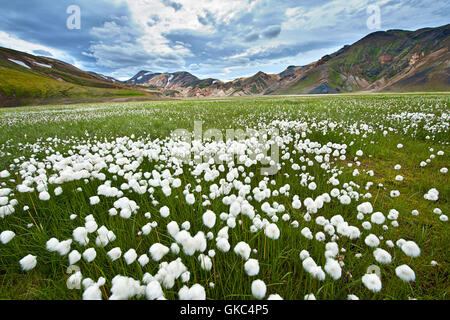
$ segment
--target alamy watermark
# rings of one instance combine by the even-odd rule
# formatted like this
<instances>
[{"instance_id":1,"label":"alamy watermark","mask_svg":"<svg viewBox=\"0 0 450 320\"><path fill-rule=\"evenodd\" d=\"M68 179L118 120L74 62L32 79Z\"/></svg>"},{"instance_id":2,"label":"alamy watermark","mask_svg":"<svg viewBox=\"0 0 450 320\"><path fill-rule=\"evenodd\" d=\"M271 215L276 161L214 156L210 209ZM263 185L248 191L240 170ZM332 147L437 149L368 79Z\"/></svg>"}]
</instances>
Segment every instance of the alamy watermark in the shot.
<instances>
[{"instance_id":1,"label":"alamy watermark","mask_svg":"<svg viewBox=\"0 0 450 320\"><path fill-rule=\"evenodd\" d=\"M77 289L77 290L81 289L81 287L80 282L75 282L71 281L71 278L69 277L66 282L66 285L69 290L72 290ZM66 273L69 274L73 274L80 271L81 269L76 265L71 265L67 268Z\"/></svg>"},{"instance_id":2,"label":"alamy watermark","mask_svg":"<svg viewBox=\"0 0 450 320\"><path fill-rule=\"evenodd\" d=\"M379 6L377 5L369 5L366 11L369 16L366 22L367 28L370 30L374 30L381 29L381 10Z\"/></svg>"},{"instance_id":3,"label":"alamy watermark","mask_svg":"<svg viewBox=\"0 0 450 320\"><path fill-rule=\"evenodd\" d=\"M66 21L66 25L69 30L80 30L81 28L81 8L77 5L69 5L71 6L67 7L66 12L69 16Z\"/></svg>"},{"instance_id":4,"label":"alamy watermark","mask_svg":"<svg viewBox=\"0 0 450 320\"><path fill-rule=\"evenodd\" d=\"M194 121L194 132L190 132L186 129L177 129L172 133L172 137L179 138L180 147L173 149L175 154L172 155L183 163L197 163L195 164L207 163L219 165L232 162L235 164L248 166L256 164L261 164L260 171L262 175L275 175L279 170L279 156L280 142L279 131L276 127L269 130L261 129L257 130L248 128L245 131L241 129L229 129L225 130L225 135L222 130L214 128L209 129L203 132L203 126L201 121Z\"/></svg>"}]
</instances>

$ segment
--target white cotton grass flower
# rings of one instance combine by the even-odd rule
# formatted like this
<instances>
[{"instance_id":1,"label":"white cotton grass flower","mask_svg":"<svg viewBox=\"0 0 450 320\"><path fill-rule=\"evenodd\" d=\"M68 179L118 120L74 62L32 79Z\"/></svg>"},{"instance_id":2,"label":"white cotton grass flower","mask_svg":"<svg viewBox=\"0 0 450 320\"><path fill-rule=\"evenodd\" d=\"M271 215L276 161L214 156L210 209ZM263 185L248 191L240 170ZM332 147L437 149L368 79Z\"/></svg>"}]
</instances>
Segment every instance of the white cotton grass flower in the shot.
<instances>
[{"instance_id":1,"label":"white cotton grass flower","mask_svg":"<svg viewBox=\"0 0 450 320\"><path fill-rule=\"evenodd\" d=\"M404 264L405 265L398 266L395 270L396 275L402 280L406 282L415 281L415 274L414 272L408 265Z\"/></svg>"},{"instance_id":2,"label":"white cotton grass flower","mask_svg":"<svg viewBox=\"0 0 450 320\"><path fill-rule=\"evenodd\" d=\"M54 189L54 192L55 196L58 196L62 194L63 193L63 189L60 187L58 187Z\"/></svg>"},{"instance_id":3,"label":"white cotton grass flower","mask_svg":"<svg viewBox=\"0 0 450 320\"><path fill-rule=\"evenodd\" d=\"M22 270L27 271L28 271L34 268L37 264L37 260L36 256L29 254L28 255L22 258L19 262L22 269Z\"/></svg>"},{"instance_id":4,"label":"white cotton grass flower","mask_svg":"<svg viewBox=\"0 0 450 320\"><path fill-rule=\"evenodd\" d=\"M46 247L48 251L53 252L57 251L58 249L59 244L59 240L55 238L50 238L46 243Z\"/></svg>"},{"instance_id":5,"label":"white cotton grass flower","mask_svg":"<svg viewBox=\"0 0 450 320\"><path fill-rule=\"evenodd\" d=\"M382 212L376 212L371 215L371 222L377 224L381 225L382 224L385 222L385 217Z\"/></svg>"},{"instance_id":6,"label":"white cotton grass flower","mask_svg":"<svg viewBox=\"0 0 450 320\"><path fill-rule=\"evenodd\" d=\"M347 296L347 300L360 300L359 297L353 294L348 294Z\"/></svg>"},{"instance_id":7,"label":"white cotton grass flower","mask_svg":"<svg viewBox=\"0 0 450 320\"><path fill-rule=\"evenodd\" d=\"M369 202L363 202L357 206L357 211L362 213L365 214L371 214L373 212L373 208L371 203Z\"/></svg>"},{"instance_id":8,"label":"white cotton grass flower","mask_svg":"<svg viewBox=\"0 0 450 320\"><path fill-rule=\"evenodd\" d=\"M68 257L70 266L71 265L73 265L79 261L80 261L81 257L81 255L77 250L73 250L69 253Z\"/></svg>"},{"instance_id":9,"label":"white cotton grass flower","mask_svg":"<svg viewBox=\"0 0 450 320\"><path fill-rule=\"evenodd\" d=\"M164 218L167 218L170 214L170 209L166 206L162 207L161 206L159 213L160 211L160 215Z\"/></svg>"},{"instance_id":10,"label":"white cotton grass flower","mask_svg":"<svg viewBox=\"0 0 450 320\"><path fill-rule=\"evenodd\" d=\"M150 234L150 233L152 229L152 227L151 223L148 223L142 227L141 230L143 235L147 235Z\"/></svg>"},{"instance_id":11,"label":"white cotton grass flower","mask_svg":"<svg viewBox=\"0 0 450 320\"><path fill-rule=\"evenodd\" d=\"M83 300L102 300L102 295L101 290L100 290L98 285L96 284L89 286L83 293L83 297L82 295Z\"/></svg>"},{"instance_id":12,"label":"white cotton grass flower","mask_svg":"<svg viewBox=\"0 0 450 320\"><path fill-rule=\"evenodd\" d=\"M340 264L336 260L329 258L326 263L324 268L327 273L335 280L337 280L341 277L342 273L342 270Z\"/></svg>"},{"instance_id":13,"label":"white cotton grass flower","mask_svg":"<svg viewBox=\"0 0 450 320\"><path fill-rule=\"evenodd\" d=\"M324 233L322 232L317 232L315 236L315 239L320 242L322 242L326 240L326 237Z\"/></svg>"},{"instance_id":14,"label":"white cotton grass flower","mask_svg":"<svg viewBox=\"0 0 450 320\"><path fill-rule=\"evenodd\" d=\"M97 254L94 248L87 248L83 253L83 257L86 261L90 263L91 262L95 259Z\"/></svg>"},{"instance_id":15,"label":"white cotton grass flower","mask_svg":"<svg viewBox=\"0 0 450 320\"><path fill-rule=\"evenodd\" d=\"M6 170L4 170L0 172L0 178L8 178L10 175L10 173Z\"/></svg>"},{"instance_id":16,"label":"white cotton grass flower","mask_svg":"<svg viewBox=\"0 0 450 320\"><path fill-rule=\"evenodd\" d=\"M3 197L4 196L0 197L0 206L6 206L9 202L9 201L8 197L5 196Z\"/></svg>"},{"instance_id":17,"label":"white cotton grass flower","mask_svg":"<svg viewBox=\"0 0 450 320\"><path fill-rule=\"evenodd\" d=\"M308 251L306 250L302 250L299 255L299 256L302 261L309 257L310 257L310 255Z\"/></svg>"},{"instance_id":18,"label":"white cotton grass flower","mask_svg":"<svg viewBox=\"0 0 450 320\"><path fill-rule=\"evenodd\" d=\"M172 243L170 247L170 250L173 254L178 255L180 251L180 248L177 243Z\"/></svg>"},{"instance_id":19,"label":"white cotton grass flower","mask_svg":"<svg viewBox=\"0 0 450 320\"><path fill-rule=\"evenodd\" d=\"M67 239L69 240L65 240L58 243L56 251L62 256L64 256L70 252L72 241L72 239Z\"/></svg>"},{"instance_id":20,"label":"white cotton grass flower","mask_svg":"<svg viewBox=\"0 0 450 320\"><path fill-rule=\"evenodd\" d=\"M365 239L365 244L371 247L376 247L380 244L380 240L379 239L376 235L372 234L369 234Z\"/></svg>"},{"instance_id":21,"label":"white cotton grass flower","mask_svg":"<svg viewBox=\"0 0 450 320\"><path fill-rule=\"evenodd\" d=\"M155 243L150 247L149 252L151 256L151 257L154 261L158 261L162 259L170 250L169 248L159 243Z\"/></svg>"},{"instance_id":22,"label":"white cotton grass flower","mask_svg":"<svg viewBox=\"0 0 450 320\"><path fill-rule=\"evenodd\" d=\"M347 205L351 203L351 198L347 195L342 195L339 199L341 203L341 204L346 205Z\"/></svg>"},{"instance_id":23,"label":"white cotton grass flower","mask_svg":"<svg viewBox=\"0 0 450 320\"><path fill-rule=\"evenodd\" d=\"M390 193L390 197L395 198L400 196L400 191L398 190L392 190Z\"/></svg>"},{"instance_id":24,"label":"white cotton grass flower","mask_svg":"<svg viewBox=\"0 0 450 320\"><path fill-rule=\"evenodd\" d=\"M39 193L39 199L42 201L46 201L50 200L50 195L47 191L43 191Z\"/></svg>"},{"instance_id":25,"label":"white cotton grass flower","mask_svg":"<svg viewBox=\"0 0 450 320\"><path fill-rule=\"evenodd\" d=\"M145 292L145 286L141 286L139 281L129 277L117 275L111 281L112 285L111 290L112 295L109 298L109 300L127 300L132 298L137 295L143 295Z\"/></svg>"},{"instance_id":26,"label":"white cotton grass flower","mask_svg":"<svg viewBox=\"0 0 450 320\"><path fill-rule=\"evenodd\" d=\"M216 245L219 250L223 252L228 252L230 249L230 245L227 239L225 238L220 238L216 240Z\"/></svg>"},{"instance_id":27,"label":"white cotton grass flower","mask_svg":"<svg viewBox=\"0 0 450 320\"><path fill-rule=\"evenodd\" d=\"M399 212L395 209L391 209L388 214L387 218L391 220L397 220L399 215Z\"/></svg>"},{"instance_id":28,"label":"white cotton grass flower","mask_svg":"<svg viewBox=\"0 0 450 320\"><path fill-rule=\"evenodd\" d=\"M251 252L251 249L249 245L245 242L241 241L234 247L234 251L237 255L241 256L244 260L248 260Z\"/></svg>"},{"instance_id":29,"label":"white cotton grass flower","mask_svg":"<svg viewBox=\"0 0 450 320\"><path fill-rule=\"evenodd\" d=\"M182 273L180 277L181 277L182 282L185 283L189 281L190 279L190 272L188 271L186 271Z\"/></svg>"},{"instance_id":30,"label":"white cotton grass flower","mask_svg":"<svg viewBox=\"0 0 450 320\"><path fill-rule=\"evenodd\" d=\"M256 276L259 272L260 269L258 260L254 259L250 259L245 262L244 267L245 271L248 276Z\"/></svg>"},{"instance_id":31,"label":"white cotton grass flower","mask_svg":"<svg viewBox=\"0 0 450 320\"><path fill-rule=\"evenodd\" d=\"M440 215L439 219L441 220L439 221L446 222L448 221L448 216L443 214L441 215Z\"/></svg>"},{"instance_id":32,"label":"white cotton grass flower","mask_svg":"<svg viewBox=\"0 0 450 320\"><path fill-rule=\"evenodd\" d=\"M95 282L90 278L84 278L82 281L82 286L86 289L91 286L95 284Z\"/></svg>"},{"instance_id":33,"label":"white cotton grass flower","mask_svg":"<svg viewBox=\"0 0 450 320\"><path fill-rule=\"evenodd\" d=\"M379 263L383 264L387 264L391 263L392 259L392 257L390 254L390 253L383 249L379 248L376 248L373 253L375 260Z\"/></svg>"},{"instance_id":34,"label":"white cotton grass flower","mask_svg":"<svg viewBox=\"0 0 450 320\"><path fill-rule=\"evenodd\" d=\"M85 227L88 233L94 233L98 228L98 226L94 219L90 219L85 221Z\"/></svg>"},{"instance_id":35,"label":"white cotton grass flower","mask_svg":"<svg viewBox=\"0 0 450 320\"><path fill-rule=\"evenodd\" d=\"M15 236L15 233L13 231L7 230L5 231L3 231L0 235L0 240L2 244L6 244L12 240Z\"/></svg>"},{"instance_id":36,"label":"white cotton grass flower","mask_svg":"<svg viewBox=\"0 0 450 320\"><path fill-rule=\"evenodd\" d=\"M382 285L380 278L375 274L373 273L368 273L370 274L366 274L362 277L362 281L366 288L373 292L377 292L381 291Z\"/></svg>"},{"instance_id":37,"label":"white cotton grass flower","mask_svg":"<svg viewBox=\"0 0 450 320\"><path fill-rule=\"evenodd\" d=\"M439 191L435 188L431 188L424 196L424 198L427 200L433 201L437 201L439 197Z\"/></svg>"},{"instance_id":38,"label":"white cotton grass flower","mask_svg":"<svg viewBox=\"0 0 450 320\"><path fill-rule=\"evenodd\" d=\"M90 204L91 205L95 205L99 203L100 203L100 198L97 196L93 196L89 198Z\"/></svg>"},{"instance_id":39,"label":"white cotton grass flower","mask_svg":"<svg viewBox=\"0 0 450 320\"><path fill-rule=\"evenodd\" d=\"M265 233L268 238L276 240L278 239L280 235L280 231L277 225L273 223L272 223L268 225L267 225L265 229Z\"/></svg>"},{"instance_id":40,"label":"white cotton grass flower","mask_svg":"<svg viewBox=\"0 0 450 320\"><path fill-rule=\"evenodd\" d=\"M128 265L132 264L136 259L137 258L137 254L135 250L136 249L129 249L123 256L127 264Z\"/></svg>"},{"instance_id":41,"label":"white cotton grass flower","mask_svg":"<svg viewBox=\"0 0 450 320\"><path fill-rule=\"evenodd\" d=\"M314 294L313 293L309 293L311 294L308 294L304 296L304 300L317 300Z\"/></svg>"},{"instance_id":42,"label":"white cotton grass flower","mask_svg":"<svg viewBox=\"0 0 450 320\"><path fill-rule=\"evenodd\" d=\"M120 258L122 254L121 249L119 247L115 247L107 252L108 257L112 260L110 261L114 261Z\"/></svg>"},{"instance_id":43,"label":"white cotton grass flower","mask_svg":"<svg viewBox=\"0 0 450 320\"><path fill-rule=\"evenodd\" d=\"M266 285L263 281L258 279L259 280L254 280L251 285L251 287L252 295L257 299L263 299L266 294L267 289Z\"/></svg>"},{"instance_id":44,"label":"white cotton grass flower","mask_svg":"<svg viewBox=\"0 0 450 320\"><path fill-rule=\"evenodd\" d=\"M396 244L400 249L406 241L406 239L405 241L402 237L400 240L399 238L396 242Z\"/></svg>"},{"instance_id":45,"label":"white cotton grass flower","mask_svg":"<svg viewBox=\"0 0 450 320\"><path fill-rule=\"evenodd\" d=\"M312 238L313 240L313 235L311 231L308 227L304 227L301 231L301 234L306 238L311 240Z\"/></svg>"},{"instance_id":46,"label":"white cotton grass flower","mask_svg":"<svg viewBox=\"0 0 450 320\"><path fill-rule=\"evenodd\" d=\"M371 223L367 221L365 221L362 223L362 227L366 230L370 230L372 227Z\"/></svg>"},{"instance_id":47,"label":"white cotton grass flower","mask_svg":"<svg viewBox=\"0 0 450 320\"><path fill-rule=\"evenodd\" d=\"M317 186L318 185L314 182L312 182L308 185L308 189L314 191L312 190L316 190Z\"/></svg>"},{"instance_id":48,"label":"white cotton grass flower","mask_svg":"<svg viewBox=\"0 0 450 320\"><path fill-rule=\"evenodd\" d=\"M316 262L310 257L309 257L304 260L303 259L302 265L307 272L311 274L312 277L322 281L325 279L326 275L325 273L320 266L317 266Z\"/></svg>"},{"instance_id":49,"label":"white cotton grass flower","mask_svg":"<svg viewBox=\"0 0 450 320\"><path fill-rule=\"evenodd\" d=\"M209 229L213 228L216 222L216 215L213 211L209 210L207 210L203 215L202 217L203 223L206 227L211 228Z\"/></svg>"},{"instance_id":50,"label":"white cotton grass flower","mask_svg":"<svg viewBox=\"0 0 450 320\"><path fill-rule=\"evenodd\" d=\"M191 225L189 221L186 221L182 223L181 226L182 229L188 231L190 229Z\"/></svg>"},{"instance_id":51,"label":"white cotton grass flower","mask_svg":"<svg viewBox=\"0 0 450 320\"><path fill-rule=\"evenodd\" d=\"M190 289L186 286L184 286L179 290L178 295L180 300L206 300L206 292L204 288L199 284L194 284Z\"/></svg>"},{"instance_id":52,"label":"white cotton grass flower","mask_svg":"<svg viewBox=\"0 0 450 320\"><path fill-rule=\"evenodd\" d=\"M212 261L210 257L206 255L202 254L201 253L198 257L198 261L200 262L201 269L206 271L210 271L212 268Z\"/></svg>"},{"instance_id":53,"label":"white cotton grass flower","mask_svg":"<svg viewBox=\"0 0 450 320\"><path fill-rule=\"evenodd\" d=\"M195 196L192 194L187 194L185 198L186 202L190 205L194 204L195 202Z\"/></svg>"},{"instance_id":54,"label":"white cotton grass flower","mask_svg":"<svg viewBox=\"0 0 450 320\"><path fill-rule=\"evenodd\" d=\"M150 260L148 256L146 255L148 254L142 254L138 259L139 265L140 263L141 267L144 267L146 265L147 265Z\"/></svg>"},{"instance_id":55,"label":"white cotton grass flower","mask_svg":"<svg viewBox=\"0 0 450 320\"><path fill-rule=\"evenodd\" d=\"M294 199L292 203L292 207L295 209L300 209L302 205L302 202L297 198L295 199Z\"/></svg>"},{"instance_id":56,"label":"white cotton grass flower","mask_svg":"<svg viewBox=\"0 0 450 320\"><path fill-rule=\"evenodd\" d=\"M272 294L268 296L267 300L283 300L283 298L278 294Z\"/></svg>"},{"instance_id":57,"label":"white cotton grass flower","mask_svg":"<svg viewBox=\"0 0 450 320\"><path fill-rule=\"evenodd\" d=\"M164 294L161 286L159 282L155 280L152 280L151 282L147 284L145 291L146 296L147 300L156 300L164 296Z\"/></svg>"},{"instance_id":58,"label":"white cotton grass flower","mask_svg":"<svg viewBox=\"0 0 450 320\"><path fill-rule=\"evenodd\" d=\"M401 249L407 256L412 257L417 257L420 255L421 251L417 244L413 241L407 241L402 244Z\"/></svg>"},{"instance_id":59,"label":"white cotton grass flower","mask_svg":"<svg viewBox=\"0 0 450 320\"><path fill-rule=\"evenodd\" d=\"M78 228L74 229L72 235L73 235L73 239L78 243L83 246L87 245L89 242L88 234L88 230L84 227L76 227Z\"/></svg>"}]
</instances>

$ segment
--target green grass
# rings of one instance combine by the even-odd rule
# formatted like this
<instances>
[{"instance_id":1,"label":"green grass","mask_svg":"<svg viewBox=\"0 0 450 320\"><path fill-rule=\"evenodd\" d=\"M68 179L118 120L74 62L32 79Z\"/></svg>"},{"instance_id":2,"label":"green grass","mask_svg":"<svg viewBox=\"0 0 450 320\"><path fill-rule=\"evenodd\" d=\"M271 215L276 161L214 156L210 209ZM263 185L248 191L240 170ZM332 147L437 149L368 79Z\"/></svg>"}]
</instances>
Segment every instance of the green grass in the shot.
<instances>
[{"instance_id":1,"label":"green grass","mask_svg":"<svg viewBox=\"0 0 450 320\"><path fill-rule=\"evenodd\" d=\"M24 105L34 103L46 103L50 101L56 102L63 99L70 100L83 99L90 99L92 100L104 98L131 97L140 96L145 97L144 93L130 90L114 89L98 88L62 82L49 78L38 75L31 71L21 71L0 66L0 105Z\"/></svg>"},{"instance_id":2,"label":"green grass","mask_svg":"<svg viewBox=\"0 0 450 320\"><path fill-rule=\"evenodd\" d=\"M0 109L0 172L22 155L27 159L33 154L38 159L45 157L45 149L67 153L73 146L123 136L164 138L177 128L193 129L194 120L203 120L203 128L243 128L276 119L305 121L309 124L307 138L325 145L328 141L349 144L347 160L333 163L334 167L343 171L339 179L342 183L353 181L361 187L359 193L371 192L373 198L342 206L335 199L316 214L328 219L340 213L350 224L360 227L362 237L356 240L341 238L338 243L340 248L346 248L342 278L336 281L327 276L325 281L314 280L302 267L299 252L306 248L319 266L325 264L324 245L314 240L309 242L299 232L306 225L315 233L322 230L317 224L303 221L304 205L299 211L292 208L292 196L298 194L302 200L330 191L332 186L325 184L330 175L317 165L307 169L319 186L314 192L303 187L288 162L275 177L277 189L287 183L291 186L290 197L280 195L269 199L284 205L292 220L297 219L301 226L296 230L280 219L281 238L277 240L265 239L263 231L251 233L248 229L252 221L245 217L230 234L231 251L227 254L216 250L211 273L201 270L196 255L190 257L180 253L180 257L191 273L190 285L198 282L205 287L208 299L251 299L251 281L260 278L267 284L267 295L277 293L285 299L303 299L304 295L314 293L318 299L344 299L351 293L363 299L448 299L449 277L449 262L448 245L450 238L448 222L441 222L432 209L438 207L448 216L450 188L448 174L439 173L440 168L449 167L450 151L448 130L436 132L433 139L425 139L431 134L424 129L424 122L404 132L405 124L388 118L389 114L405 112L424 112L439 116L448 111L449 94L384 95L356 95L320 97L276 97L148 102L70 105ZM102 198L99 205L89 206L89 197L95 195L100 180L85 181L81 180L63 184L64 193L46 202L38 200L37 193L14 195L20 203L14 214L0 220L0 231L13 230L17 236L7 245L0 244L0 299L80 299L83 291L66 289L68 259L44 249L48 238L69 239L74 228L83 225L85 216L93 214L99 226L104 225L117 235L117 240L104 248L94 246L95 236L91 235L88 247L95 247L98 256L91 264L81 260L78 264L84 277L96 278L103 276L107 279L105 290L110 296L111 280L117 273L141 280L145 271L153 275L158 271L158 263L152 261L142 269L137 262L127 267L122 257L113 263L105 254L114 247L120 247L123 253L130 248L135 248L138 254L148 253L148 248L157 241L169 246L173 242L165 227L167 221L190 221L192 234L205 229L200 215L208 208L217 214L229 210L220 199L213 200L211 206L203 207L198 203L189 207L176 189L166 198L158 187L154 195L161 205L153 206L148 194L140 195L128 192L124 195L136 201L140 207L139 213L128 220L106 214L115 199ZM363 243L368 233L382 234L385 240L403 239L416 241L422 252L418 258L409 258L398 248L384 248L392 254L393 263L381 266L383 289L375 294L366 289L360 281L368 266L376 264L371 249ZM362 201L371 201L375 210L386 214L393 207L400 212L398 229L391 226L385 231L375 224L369 232L361 228L361 222L356 217L356 205ZM260 272L255 278L244 275L243 260L231 252L238 241L245 241L259 252L251 256L259 260ZM333 121L347 128L367 124L375 128L366 137L338 128L325 134L310 125L323 120ZM416 272L416 282L405 283L395 275L395 267L406 263ZM137 231L148 221L143 215L149 211L159 226L146 237L136 236ZM28 272L21 271L18 261L29 252L39 257L36 268ZM434 186L440 191L438 202L425 201L422 196ZM145 160L137 170L149 173L160 164ZM174 299L183 284L178 279L175 288L164 291L167 298ZM439 150L444 151L444 156L436 156L424 169L418 164ZM185 166L182 186L188 183L198 185ZM167 205L172 213L166 220L157 213L162 205ZM253 189L262 178L253 166L244 172L254 171L257 177L251 180ZM358 149L365 151L359 167L353 159ZM33 152L29 145L37 141L45 148ZM392 199L388 193L395 188L401 192L400 197ZM211 230L215 235L223 225L218 216L216 226ZM178 257L170 252L163 260L170 262ZM17 183L0 179L7 186L13 188ZM81 252L85 249L74 242L71 247ZM362 169L375 171L374 177L367 176ZM125 180L120 176L113 184L118 187ZM201 181L202 189L208 191L210 183ZM375 183L368 192L364 188L368 181ZM406 179L401 182L393 180L398 173ZM32 216L39 227L27 228L27 224L33 223ZM208 241L208 249L215 249L215 241ZM77 220L68 219L71 213L79 214ZM351 176L355 167L361 172L359 176ZM29 212L21 211L23 205L31 206ZM383 130L390 127L393 131L384 136ZM431 267L430 260L436 260L440 265ZM60 142L44 141L57 136ZM419 216L410 215L413 209L419 210ZM401 164L402 170L393 170L396 163ZM215 283L215 289L207 287L210 281ZM402 149L395 148L398 143L405 145ZM49 185L51 195L56 185ZM363 258L356 258L354 253L361 253ZM105 171L109 180L113 176ZM80 186L83 192L75 191ZM252 201L256 208L261 206Z\"/></svg>"}]
</instances>

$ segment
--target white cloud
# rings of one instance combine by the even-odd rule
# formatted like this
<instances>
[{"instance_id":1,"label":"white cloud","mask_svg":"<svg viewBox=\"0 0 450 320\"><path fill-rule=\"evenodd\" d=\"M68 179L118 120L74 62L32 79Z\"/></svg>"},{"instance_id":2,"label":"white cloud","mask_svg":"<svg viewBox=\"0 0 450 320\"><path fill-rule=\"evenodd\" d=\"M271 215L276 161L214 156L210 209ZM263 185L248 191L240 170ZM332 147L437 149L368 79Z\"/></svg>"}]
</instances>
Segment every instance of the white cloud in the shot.
<instances>
[{"instance_id":1,"label":"white cloud","mask_svg":"<svg viewBox=\"0 0 450 320\"><path fill-rule=\"evenodd\" d=\"M0 31L0 46L3 47L12 49L30 54L35 55L34 51L45 51L51 53L52 57L57 59L71 63L81 70L84 66L82 62L78 61L66 52L53 48L23 40L16 37L15 36L3 31Z\"/></svg>"}]
</instances>

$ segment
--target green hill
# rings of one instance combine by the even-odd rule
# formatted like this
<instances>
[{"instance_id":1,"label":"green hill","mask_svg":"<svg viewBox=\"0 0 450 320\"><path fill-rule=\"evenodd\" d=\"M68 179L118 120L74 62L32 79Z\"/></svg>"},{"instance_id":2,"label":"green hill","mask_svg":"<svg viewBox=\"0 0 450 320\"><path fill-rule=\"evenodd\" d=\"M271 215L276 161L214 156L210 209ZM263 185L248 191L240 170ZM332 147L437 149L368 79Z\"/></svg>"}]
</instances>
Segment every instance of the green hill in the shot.
<instances>
[{"instance_id":1,"label":"green hill","mask_svg":"<svg viewBox=\"0 0 450 320\"><path fill-rule=\"evenodd\" d=\"M142 91L131 89L113 79L96 74L83 71L62 61L44 57L39 57L6 48L0 48L0 107L63 102L101 101L109 99L137 97L146 97L150 95Z\"/></svg>"}]
</instances>

